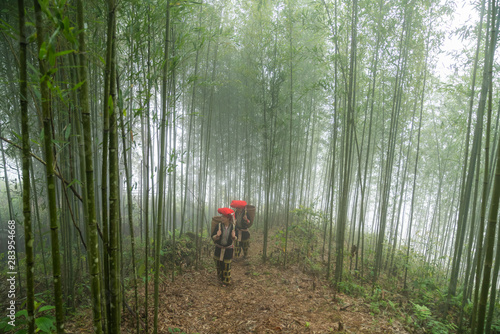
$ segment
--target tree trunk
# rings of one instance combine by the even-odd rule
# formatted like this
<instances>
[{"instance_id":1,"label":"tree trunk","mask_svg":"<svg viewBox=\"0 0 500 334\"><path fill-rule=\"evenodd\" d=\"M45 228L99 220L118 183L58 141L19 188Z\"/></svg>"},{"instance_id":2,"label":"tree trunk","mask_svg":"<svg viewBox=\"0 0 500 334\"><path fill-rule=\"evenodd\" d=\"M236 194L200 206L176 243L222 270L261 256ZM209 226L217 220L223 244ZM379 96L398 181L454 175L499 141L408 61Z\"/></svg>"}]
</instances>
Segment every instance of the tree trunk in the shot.
<instances>
[{"instance_id":1,"label":"tree trunk","mask_svg":"<svg viewBox=\"0 0 500 334\"><path fill-rule=\"evenodd\" d=\"M123 156L124 160L125 176L127 187L127 208L131 242L132 270L133 277L134 295L134 309L137 334L140 330L138 314L138 294L137 275L135 255L135 237L133 221L132 194L132 187L131 180L132 176L130 171L129 160L126 153L128 151L125 138L128 131L126 131L123 118L123 114L124 113L120 112L120 125L122 132L122 149L124 153ZM117 90L120 90L120 87L118 77L117 78ZM129 110L130 114L133 110Z\"/></svg>"},{"instance_id":2,"label":"tree trunk","mask_svg":"<svg viewBox=\"0 0 500 334\"><path fill-rule=\"evenodd\" d=\"M158 197L158 206L156 235L155 248L155 265L154 296L154 326L153 333L158 333L159 289L160 254L162 245L161 230L164 218L163 209L165 177L166 170L165 165L166 126L167 114L167 89L169 62L169 34L170 12L170 1L167 0L166 9L165 47L164 55L165 61L163 68L162 101L162 111L160 127L160 161L159 174Z\"/></svg>"},{"instance_id":3,"label":"tree trunk","mask_svg":"<svg viewBox=\"0 0 500 334\"><path fill-rule=\"evenodd\" d=\"M85 162L86 176L85 183L87 198L83 198L87 203L87 233L88 255L89 269L91 277L91 287L93 307L94 325L94 331L97 333L102 333L101 313L101 302L99 249L95 203L94 176L94 169L92 147L92 140L90 116L90 110L88 100L87 60L85 41L85 29L83 20L84 12L82 0L77 0L78 20L78 25L80 30L79 39L79 65L80 72L79 79L83 82L80 92L80 105L82 116L85 153Z\"/></svg>"},{"instance_id":4,"label":"tree trunk","mask_svg":"<svg viewBox=\"0 0 500 334\"><path fill-rule=\"evenodd\" d=\"M32 231L32 226L30 200L30 162L31 158L30 153L29 125L27 91L27 64L26 57L27 45L25 33L25 29L24 0L18 0L19 24L19 39L20 49L19 53L20 69L20 101L22 132L22 146L23 150L22 159L23 201L24 226L25 234L26 269L27 289L26 294L27 298L26 307L28 315L27 317L28 323L28 333L35 333L35 318L34 313L35 309L34 282L34 253L33 249L34 241L34 235ZM9 241L9 255L15 253L15 251L10 250L11 239ZM15 243L13 248L15 249ZM5 163L4 168L6 169Z\"/></svg>"},{"instance_id":5,"label":"tree trunk","mask_svg":"<svg viewBox=\"0 0 500 334\"><path fill-rule=\"evenodd\" d=\"M56 323L57 333L64 333L64 317L62 287L60 254L59 245L59 228L57 212L56 191L56 185L54 173L54 157L52 143L53 136L51 122L52 118L51 111L51 99L48 84L49 78L46 60L39 58L40 83L40 87L42 102L43 119L44 141L46 168L46 173L50 226L51 230L52 259L54 294L56 313ZM42 49L44 41L44 35L42 11L38 0L34 0L36 22L37 40L38 48Z\"/></svg>"},{"instance_id":6,"label":"tree trunk","mask_svg":"<svg viewBox=\"0 0 500 334\"><path fill-rule=\"evenodd\" d=\"M110 284L110 308L109 331L112 333L120 333L121 320L120 279L120 230L120 191L118 149L117 116L118 111L115 85L114 85L116 73L115 64L116 64L115 37L116 21L112 20L113 25L112 32L112 40L109 85L109 98L108 102L109 124L109 262ZM110 0L109 4L112 11L116 9L113 0Z\"/></svg>"},{"instance_id":7,"label":"tree trunk","mask_svg":"<svg viewBox=\"0 0 500 334\"><path fill-rule=\"evenodd\" d=\"M486 233L485 248L486 256L484 262L484 266L481 291L478 310L477 333L480 334L484 333L484 329L488 294L491 282L491 273L493 261L493 255L495 239L495 232L498 218L498 214L500 194L500 150L497 150L497 155L496 157L497 163L495 175L487 228ZM495 22L497 9L495 0L491 0L491 39L484 70L487 84L486 90L489 90L488 113L490 113L492 108L492 72L494 55L496 47L497 30Z\"/></svg>"},{"instance_id":8,"label":"tree trunk","mask_svg":"<svg viewBox=\"0 0 500 334\"><path fill-rule=\"evenodd\" d=\"M114 31L116 16L116 7L115 0L108 0L107 34L106 49L106 59L104 77L103 116L102 154L101 177L101 212L103 232L103 260L105 296L106 300L104 309L104 313L107 321L105 322L106 332L110 330L111 321L112 317L111 312L111 284L110 279L111 275L110 270L110 252L109 209L109 197L108 192L109 176L108 172L109 168L108 164L109 146L109 128L110 108L109 103L113 101L110 95L110 78L112 70L112 62L114 38Z\"/></svg>"}]
</instances>

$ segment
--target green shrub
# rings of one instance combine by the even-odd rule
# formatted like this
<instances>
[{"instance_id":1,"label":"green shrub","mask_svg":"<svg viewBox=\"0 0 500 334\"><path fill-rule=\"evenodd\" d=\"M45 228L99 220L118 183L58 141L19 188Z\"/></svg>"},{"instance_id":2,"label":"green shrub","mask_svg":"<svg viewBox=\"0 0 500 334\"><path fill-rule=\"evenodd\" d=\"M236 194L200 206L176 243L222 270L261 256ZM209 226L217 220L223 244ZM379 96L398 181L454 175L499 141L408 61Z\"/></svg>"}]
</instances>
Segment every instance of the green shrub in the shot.
<instances>
[{"instance_id":1,"label":"green shrub","mask_svg":"<svg viewBox=\"0 0 500 334\"><path fill-rule=\"evenodd\" d=\"M175 246L174 248L173 240L170 238L165 241L165 245L161 252L161 262L166 266L171 267L173 263L173 259L175 258L175 265L177 266L184 265L188 267L192 266L195 262L196 256L196 235L192 233L186 233L181 236L175 241Z\"/></svg>"},{"instance_id":2,"label":"green shrub","mask_svg":"<svg viewBox=\"0 0 500 334\"><path fill-rule=\"evenodd\" d=\"M432 314L428 307L412 303L414 307L415 316L416 316L420 323L424 323L426 321L430 318Z\"/></svg>"},{"instance_id":3,"label":"green shrub","mask_svg":"<svg viewBox=\"0 0 500 334\"><path fill-rule=\"evenodd\" d=\"M362 286L352 282L348 281L342 281L337 284L338 291L350 296L361 297L365 296L365 288Z\"/></svg>"},{"instance_id":4,"label":"green shrub","mask_svg":"<svg viewBox=\"0 0 500 334\"><path fill-rule=\"evenodd\" d=\"M43 302L39 302L35 301L35 332L40 333L53 333L56 329L56 321L54 317L46 312L53 309L56 307L48 305L42 306ZM18 311L15 315L15 327L8 323L12 320L7 317L1 319L0 324L0 331L3 332L12 331L17 334L22 334L27 333L28 319L28 313L26 309Z\"/></svg>"}]
</instances>

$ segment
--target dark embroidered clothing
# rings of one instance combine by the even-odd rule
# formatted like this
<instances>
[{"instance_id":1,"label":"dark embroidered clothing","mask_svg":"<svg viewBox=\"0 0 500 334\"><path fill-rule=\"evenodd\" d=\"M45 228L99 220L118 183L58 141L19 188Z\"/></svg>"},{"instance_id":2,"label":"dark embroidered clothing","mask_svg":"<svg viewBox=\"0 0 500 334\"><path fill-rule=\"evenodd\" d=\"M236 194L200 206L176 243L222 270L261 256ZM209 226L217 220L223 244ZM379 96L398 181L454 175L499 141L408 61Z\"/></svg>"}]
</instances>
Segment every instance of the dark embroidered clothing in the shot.
<instances>
[{"instance_id":1,"label":"dark embroidered clothing","mask_svg":"<svg viewBox=\"0 0 500 334\"><path fill-rule=\"evenodd\" d=\"M239 216L241 217L237 217L236 228L236 233L237 239L241 241L248 240L250 237L250 233L248 229L252 224L249 222L245 220L243 215Z\"/></svg>"},{"instance_id":2,"label":"dark embroidered clothing","mask_svg":"<svg viewBox=\"0 0 500 334\"><path fill-rule=\"evenodd\" d=\"M223 284L231 284L231 260L228 260L220 261L217 259L215 259L215 265L217 269L217 276L219 281Z\"/></svg>"},{"instance_id":3,"label":"dark embroidered clothing","mask_svg":"<svg viewBox=\"0 0 500 334\"><path fill-rule=\"evenodd\" d=\"M217 275L218 279L223 285L227 285L231 284L231 264L233 256L233 238L232 240L233 225L229 224L226 228L225 224L219 223L212 233L212 239L215 243L214 260L217 271ZM214 239L214 235L215 237L220 229L221 233L219 239Z\"/></svg>"},{"instance_id":4,"label":"dark embroidered clothing","mask_svg":"<svg viewBox=\"0 0 500 334\"><path fill-rule=\"evenodd\" d=\"M222 233L219 239L214 241L216 245L214 253L214 258L220 260L221 252L224 252L223 259L226 260L231 260L233 256L233 248L232 239L231 235L233 230L233 225L229 224L227 228L223 224L219 224L219 226L215 228L212 234L212 239L217 233L220 227Z\"/></svg>"},{"instance_id":5,"label":"dark embroidered clothing","mask_svg":"<svg viewBox=\"0 0 500 334\"><path fill-rule=\"evenodd\" d=\"M245 211L239 209L236 213L236 233L235 252L235 256L239 258L242 248L245 257L247 256L250 243L250 233L248 228L253 224L245 219Z\"/></svg>"}]
</instances>

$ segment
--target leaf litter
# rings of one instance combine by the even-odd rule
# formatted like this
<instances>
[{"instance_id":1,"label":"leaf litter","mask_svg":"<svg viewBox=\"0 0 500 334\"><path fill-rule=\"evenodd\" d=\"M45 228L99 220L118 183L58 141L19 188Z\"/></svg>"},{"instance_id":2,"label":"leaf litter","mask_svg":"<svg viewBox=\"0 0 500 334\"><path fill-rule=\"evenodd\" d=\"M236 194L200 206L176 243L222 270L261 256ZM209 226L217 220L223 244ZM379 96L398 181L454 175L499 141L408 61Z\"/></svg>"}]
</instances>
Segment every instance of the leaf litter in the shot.
<instances>
[{"instance_id":1,"label":"leaf litter","mask_svg":"<svg viewBox=\"0 0 500 334\"><path fill-rule=\"evenodd\" d=\"M306 273L297 264L286 267L263 263L258 248L261 244L256 239L251 246L249 258L233 260L231 268L232 285L224 287L217 282L214 264L210 254L203 254L203 267L199 270L187 269L172 282L171 277L163 276L160 283L159 296L158 333L333 333L410 333L414 332L386 313L375 314L370 311L370 306L365 299L336 292L329 282L322 278ZM128 308L133 309L131 304L122 313L122 333L135 333L135 320ZM154 285L151 279L148 289L149 296L148 332L153 332L154 310ZM141 283L139 293L141 326L144 330L145 313L143 305L144 301L144 287ZM81 327L73 333L91 333L91 320L87 332ZM128 302L132 303L133 289L126 291ZM68 333L72 332L72 324L67 324ZM87 317L93 317L89 308Z\"/></svg>"}]
</instances>

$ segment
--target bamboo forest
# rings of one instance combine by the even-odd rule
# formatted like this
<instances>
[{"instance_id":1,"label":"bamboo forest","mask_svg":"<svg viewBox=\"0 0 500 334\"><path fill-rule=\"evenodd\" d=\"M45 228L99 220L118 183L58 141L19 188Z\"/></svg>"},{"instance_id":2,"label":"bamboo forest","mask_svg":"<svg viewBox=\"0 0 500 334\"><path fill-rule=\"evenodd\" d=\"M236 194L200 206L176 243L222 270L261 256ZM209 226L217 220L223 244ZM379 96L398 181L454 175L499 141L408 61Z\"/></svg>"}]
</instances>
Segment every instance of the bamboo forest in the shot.
<instances>
[{"instance_id":1,"label":"bamboo forest","mask_svg":"<svg viewBox=\"0 0 500 334\"><path fill-rule=\"evenodd\" d=\"M500 333L500 146L500 58L495 56L500 22L500 2L491 0L0 0L0 333L475 333Z\"/></svg>"}]
</instances>

